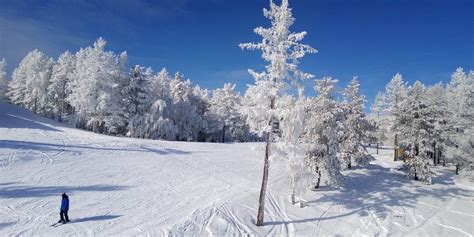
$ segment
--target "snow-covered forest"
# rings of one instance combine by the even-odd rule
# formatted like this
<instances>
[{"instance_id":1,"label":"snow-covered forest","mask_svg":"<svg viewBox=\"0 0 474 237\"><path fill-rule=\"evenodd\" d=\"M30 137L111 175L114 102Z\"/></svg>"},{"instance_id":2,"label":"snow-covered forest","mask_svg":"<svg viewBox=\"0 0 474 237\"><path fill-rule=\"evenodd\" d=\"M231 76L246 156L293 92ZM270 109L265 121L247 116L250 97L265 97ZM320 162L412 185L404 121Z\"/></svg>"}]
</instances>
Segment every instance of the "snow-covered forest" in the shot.
<instances>
[{"instance_id":1,"label":"snow-covered forest","mask_svg":"<svg viewBox=\"0 0 474 237\"><path fill-rule=\"evenodd\" d=\"M305 54L318 52L313 47L299 43L306 37L306 32L291 33L290 28L294 21L287 0L280 7L272 2L270 8L263 13L273 23L271 28L256 27L255 32L263 38L261 43L241 44L242 49L262 50L262 58L269 63L265 72L249 71L256 81L254 85L250 85L243 96L229 83L216 90L202 89L178 71L173 76L164 68L155 74L152 68L137 65L127 68L129 64L126 50L119 54L106 50L106 41L99 37L94 44L73 53L66 51L55 60L38 50L30 51L12 73L11 81L7 80L5 59L0 60L0 93L2 97L35 113L83 129L99 133L128 137L176 141L237 142L262 141L269 133L276 136L267 140L276 141L283 153L294 150L285 155L291 160L306 156L310 161L290 161L298 163L311 163L313 170L325 169L336 184L340 178L339 171L351 167L353 162L365 165L368 161L362 144L375 144L392 145L401 148L407 157L414 157L407 164L409 174L428 183L432 182L429 167L446 161L455 163L461 173L472 166L474 114L472 110L474 102L474 72L458 68L452 75L450 84L426 86L418 81L409 86L400 73L394 76L384 91L378 94L371 106L371 113L367 116L364 109L365 98L360 92L357 76L341 91L336 90L338 81L330 77L315 80L313 75L299 71L297 65ZM315 97L306 97L302 85L303 80L314 80ZM292 87L298 90L297 94L289 92ZM284 48L274 48L282 44Z\"/></svg>"},{"instance_id":2,"label":"snow-covered forest","mask_svg":"<svg viewBox=\"0 0 474 237\"><path fill-rule=\"evenodd\" d=\"M474 105L474 72L470 71L466 73L462 68L458 68L452 75L449 83L445 85L441 82L431 86L427 86L418 81L409 86L400 73L396 74L387 85L385 91L378 93L371 107L370 119L375 123L377 141L382 144L393 146L400 149L402 154L396 155L394 159L402 158L407 160L407 171L409 175L426 183L431 183L432 177L431 166L444 165L448 162L456 165L456 175L460 173L466 175L472 172L474 160Z\"/></svg>"},{"instance_id":3,"label":"snow-covered forest","mask_svg":"<svg viewBox=\"0 0 474 237\"><path fill-rule=\"evenodd\" d=\"M180 72L172 73L164 67L156 72L150 67L135 64L128 59L127 50L119 53L108 50L106 40L100 37L91 45L74 52L66 51L55 59L36 49L28 53L8 78L5 59L0 60L0 98L68 128L75 128L95 132L98 140L109 135L111 140L135 138L151 140L132 140L147 145L167 141L185 141L194 146L199 146L198 142L226 143L233 142L241 148L247 148L244 143L259 142L258 159L262 159L263 173L255 222L259 226L265 225L265 200L269 196L267 188L271 180L270 163L285 164L280 169L287 180L290 202L302 208L312 203L307 201L308 191L319 191L322 187L336 189L344 185L346 177L354 178L354 170L369 170L380 151L383 156L400 165L399 170L418 184L434 185L440 172L437 168L455 166L451 175L472 176L474 160L474 72L456 68L447 84L425 85L419 81L410 84L398 72L372 102L367 101L360 88L364 86L355 75L346 86L331 76L316 76L300 70L299 64L307 54L317 54L318 50L304 43L307 31L293 32L292 27L295 22L288 0L282 0L280 5L270 1L270 6L263 13L270 25L253 29L262 41L235 45L243 50L260 51L265 67L263 71L247 70L255 80L241 95L235 84L225 83L222 88L210 90L193 83ZM303 85L310 80L314 91L308 94ZM223 147L227 144L205 144L206 150L213 145ZM366 104L371 104L370 113L366 112ZM170 149L169 153L184 154ZM0 145L9 143L0 139ZM260 179L260 174L251 180Z\"/></svg>"},{"instance_id":4,"label":"snow-covered forest","mask_svg":"<svg viewBox=\"0 0 474 237\"><path fill-rule=\"evenodd\" d=\"M127 69L127 52L116 54L105 49L106 41L100 37L93 45L82 49L75 53L65 52L55 61L37 49L29 52L14 71L6 93L7 98L13 103L18 104L40 115L98 133L139 138L185 141L246 141L252 139L244 120L238 111L242 99L231 84L225 84L223 88L210 91L193 85L191 81L178 72L171 76L165 67L155 74L152 69L137 65Z\"/></svg>"}]
</instances>

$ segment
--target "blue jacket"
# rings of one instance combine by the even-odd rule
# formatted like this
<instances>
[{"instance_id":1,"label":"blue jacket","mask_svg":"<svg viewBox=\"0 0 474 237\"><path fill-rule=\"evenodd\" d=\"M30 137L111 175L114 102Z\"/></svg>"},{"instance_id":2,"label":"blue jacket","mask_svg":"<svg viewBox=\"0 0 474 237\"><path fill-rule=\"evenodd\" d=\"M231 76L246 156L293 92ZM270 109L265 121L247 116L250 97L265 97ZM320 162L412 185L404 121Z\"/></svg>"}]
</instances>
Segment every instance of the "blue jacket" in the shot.
<instances>
[{"instance_id":1,"label":"blue jacket","mask_svg":"<svg viewBox=\"0 0 474 237\"><path fill-rule=\"evenodd\" d=\"M63 198L61 202L61 205L60 210L68 210L69 208L69 200L66 196L66 198Z\"/></svg>"}]
</instances>

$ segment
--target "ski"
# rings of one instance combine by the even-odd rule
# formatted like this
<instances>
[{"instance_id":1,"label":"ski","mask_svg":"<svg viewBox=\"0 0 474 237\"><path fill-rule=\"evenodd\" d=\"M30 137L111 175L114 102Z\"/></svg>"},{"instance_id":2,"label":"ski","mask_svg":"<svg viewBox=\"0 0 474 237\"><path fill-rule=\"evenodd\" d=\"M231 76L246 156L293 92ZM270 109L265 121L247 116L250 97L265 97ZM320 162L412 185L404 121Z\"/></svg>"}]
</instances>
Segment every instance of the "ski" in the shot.
<instances>
[{"instance_id":1,"label":"ski","mask_svg":"<svg viewBox=\"0 0 474 237\"><path fill-rule=\"evenodd\" d=\"M52 224L51 223L51 227L57 227L65 224L69 222L62 222L60 221Z\"/></svg>"}]
</instances>

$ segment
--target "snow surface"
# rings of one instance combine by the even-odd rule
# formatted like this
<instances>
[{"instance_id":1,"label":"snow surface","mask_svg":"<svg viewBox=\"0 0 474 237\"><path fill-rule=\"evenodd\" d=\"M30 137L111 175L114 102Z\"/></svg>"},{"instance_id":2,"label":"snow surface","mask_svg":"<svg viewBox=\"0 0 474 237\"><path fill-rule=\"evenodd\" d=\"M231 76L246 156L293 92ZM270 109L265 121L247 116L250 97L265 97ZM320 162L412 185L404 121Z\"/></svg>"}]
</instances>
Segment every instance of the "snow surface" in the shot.
<instances>
[{"instance_id":1,"label":"snow surface","mask_svg":"<svg viewBox=\"0 0 474 237\"><path fill-rule=\"evenodd\" d=\"M254 226L263 164L263 143L224 144L170 142L111 137L74 129L38 116L12 105L0 102L0 236L16 235L23 236L51 236L66 235L87 236L120 235L179 236L184 235L283 235L332 236L337 235L370 236L379 235L438 236L474 236L474 190L471 182L455 185L453 177L453 167L437 167L433 169L436 174L433 185L427 186L421 183L406 179L401 170L401 162L392 162L392 149L382 149L368 168L356 167L352 170L343 172L346 177L340 190L324 187L318 191L308 191L302 197L306 202L303 208L289 203L290 191L283 162L272 162L266 202L265 227ZM59 218L60 195L63 191L68 193L71 205L69 213L72 223L53 228L49 226Z\"/></svg>"}]
</instances>

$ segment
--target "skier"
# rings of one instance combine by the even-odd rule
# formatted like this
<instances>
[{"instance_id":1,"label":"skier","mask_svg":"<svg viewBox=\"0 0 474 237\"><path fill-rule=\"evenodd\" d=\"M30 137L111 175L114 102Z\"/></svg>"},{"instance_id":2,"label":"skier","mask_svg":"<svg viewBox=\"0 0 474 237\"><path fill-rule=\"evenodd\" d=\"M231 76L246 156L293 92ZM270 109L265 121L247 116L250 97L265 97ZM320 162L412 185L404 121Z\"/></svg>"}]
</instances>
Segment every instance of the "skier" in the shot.
<instances>
[{"instance_id":1,"label":"skier","mask_svg":"<svg viewBox=\"0 0 474 237\"><path fill-rule=\"evenodd\" d=\"M67 193L63 193L62 196L62 198L60 210L60 221L58 222L64 223L62 224L69 222L68 214L69 204L69 200L67 195L65 194Z\"/></svg>"}]
</instances>

